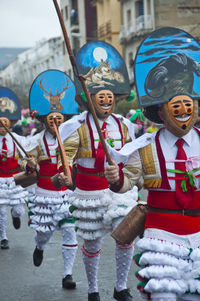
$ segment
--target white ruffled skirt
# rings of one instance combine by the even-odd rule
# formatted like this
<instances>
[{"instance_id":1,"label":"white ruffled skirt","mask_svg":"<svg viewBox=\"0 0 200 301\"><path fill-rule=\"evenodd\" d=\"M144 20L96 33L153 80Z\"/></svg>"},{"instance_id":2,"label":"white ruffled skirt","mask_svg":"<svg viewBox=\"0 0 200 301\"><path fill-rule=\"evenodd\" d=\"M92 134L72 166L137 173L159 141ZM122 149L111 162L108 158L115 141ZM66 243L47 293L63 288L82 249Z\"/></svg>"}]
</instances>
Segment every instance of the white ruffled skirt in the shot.
<instances>
[{"instance_id":1,"label":"white ruffled skirt","mask_svg":"<svg viewBox=\"0 0 200 301\"><path fill-rule=\"evenodd\" d=\"M141 254L138 254L134 257L141 269L137 272L137 276L140 281L138 288L144 297L149 296L153 294L172 293L182 298L186 298L186 300L195 300L200 293L200 233L189 235L178 235L157 229L146 229L144 233L144 237L137 242L137 246Z\"/></svg>"},{"instance_id":2,"label":"white ruffled skirt","mask_svg":"<svg viewBox=\"0 0 200 301\"><path fill-rule=\"evenodd\" d=\"M30 218L29 223L30 227L39 232L52 232L57 229L61 226L62 222L72 222L71 214L69 212L69 207L68 198L73 192L69 190L63 191L52 191L36 187L35 189L35 193L31 192L29 195L28 207L29 209L29 216Z\"/></svg>"},{"instance_id":3,"label":"white ruffled skirt","mask_svg":"<svg viewBox=\"0 0 200 301\"><path fill-rule=\"evenodd\" d=\"M6 205L13 206L23 204L27 201L28 196L28 192L22 187L20 185L16 185L13 177L8 177L10 178L0 178L0 205Z\"/></svg>"},{"instance_id":4,"label":"white ruffled skirt","mask_svg":"<svg viewBox=\"0 0 200 301\"><path fill-rule=\"evenodd\" d=\"M114 193L108 189L102 190L90 191L86 191L76 188L72 197L68 200L71 205L72 216L76 219L75 224L77 231L77 235L81 237L86 240L94 240L102 237L109 231L113 229L113 225L115 225L117 219L121 220L136 204L138 198L138 194L137 187L134 187L132 190L124 194L120 194Z\"/></svg>"}]
</instances>

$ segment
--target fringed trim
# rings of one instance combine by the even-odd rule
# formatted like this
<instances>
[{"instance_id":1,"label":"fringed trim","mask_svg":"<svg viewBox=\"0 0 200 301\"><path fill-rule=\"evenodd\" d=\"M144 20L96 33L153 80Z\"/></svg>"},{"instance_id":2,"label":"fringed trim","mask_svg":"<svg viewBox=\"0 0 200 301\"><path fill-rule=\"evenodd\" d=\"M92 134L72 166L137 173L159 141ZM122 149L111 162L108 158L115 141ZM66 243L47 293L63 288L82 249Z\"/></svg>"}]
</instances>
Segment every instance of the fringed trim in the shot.
<instances>
[{"instance_id":1,"label":"fringed trim","mask_svg":"<svg viewBox=\"0 0 200 301\"><path fill-rule=\"evenodd\" d=\"M182 280L164 279L150 279L147 283L145 287L144 286L145 291L149 292L150 293L160 293L158 292L174 293L179 295L183 295L187 290L187 286L186 282Z\"/></svg>"},{"instance_id":2,"label":"fringed trim","mask_svg":"<svg viewBox=\"0 0 200 301\"><path fill-rule=\"evenodd\" d=\"M102 250L103 249L100 249L96 252L95 253L89 252L85 249L84 245L82 245L81 250L84 255L90 258L96 257L101 254Z\"/></svg>"},{"instance_id":3,"label":"fringed trim","mask_svg":"<svg viewBox=\"0 0 200 301\"><path fill-rule=\"evenodd\" d=\"M33 224L31 220L30 220L29 224L30 228L34 229L35 231L44 233L48 232L52 232L55 231L56 227L52 225L43 225Z\"/></svg>"},{"instance_id":4,"label":"fringed trim","mask_svg":"<svg viewBox=\"0 0 200 301\"><path fill-rule=\"evenodd\" d=\"M78 198L75 196L72 197L68 199L68 202L72 205L78 208L83 208L87 209L92 208L98 208L110 205L111 199L105 195L104 198Z\"/></svg>"},{"instance_id":5,"label":"fringed trim","mask_svg":"<svg viewBox=\"0 0 200 301\"><path fill-rule=\"evenodd\" d=\"M78 219L85 219L83 220L87 219L91 220L102 219L103 215L105 211L105 209L101 208L100 210L100 208L97 210L82 210L76 209L78 210L73 211L73 216Z\"/></svg>"},{"instance_id":6,"label":"fringed trim","mask_svg":"<svg viewBox=\"0 0 200 301\"><path fill-rule=\"evenodd\" d=\"M77 220L76 223L76 227L85 231L93 231L100 230L104 227L102 225L102 220L96 220L92 222L93 221L89 221Z\"/></svg>"},{"instance_id":7,"label":"fringed trim","mask_svg":"<svg viewBox=\"0 0 200 301\"><path fill-rule=\"evenodd\" d=\"M145 252L139 255L141 255L142 256L138 257L139 261L139 266L142 266L155 265L155 263L158 265L165 265L177 267L180 270L187 272L189 272L189 264L188 260L180 259L182 258L177 258L174 256L166 253L152 252Z\"/></svg>"},{"instance_id":8,"label":"fringed trim","mask_svg":"<svg viewBox=\"0 0 200 301\"><path fill-rule=\"evenodd\" d=\"M116 246L120 249L129 249L133 247L134 245L134 240L132 243L128 244L122 245L118 242L116 240Z\"/></svg>"},{"instance_id":9,"label":"fringed trim","mask_svg":"<svg viewBox=\"0 0 200 301\"><path fill-rule=\"evenodd\" d=\"M81 237L82 239L89 240L96 240L98 238L102 238L107 232L103 230L99 230L91 232L87 231L82 231L79 229L77 229L77 235Z\"/></svg>"},{"instance_id":10,"label":"fringed trim","mask_svg":"<svg viewBox=\"0 0 200 301\"><path fill-rule=\"evenodd\" d=\"M159 188L161 187L162 179L145 179L143 185L143 187L147 189L148 188Z\"/></svg>"},{"instance_id":11,"label":"fringed trim","mask_svg":"<svg viewBox=\"0 0 200 301\"><path fill-rule=\"evenodd\" d=\"M177 257L179 257L184 258L189 256L190 252L191 251L187 248L178 244L155 238L153 238L143 237L142 239L138 240L137 245L139 251L153 251L158 252L171 254Z\"/></svg>"},{"instance_id":12,"label":"fringed trim","mask_svg":"<svg viewBox=\"0 0 200 301\"><path fill-rule=\"evenodd\" d=\"M182 276L184 276L184 273L179 270L178 269L178 268L171 266L158 265L156 264L157 265L148 266L138 272L138 273L141 277L141 278L145 279L158 278L158 279L169 278L177 280L178 279L182 279ZM189 275L186 276L189 277Z\"/></svg>"}]
</instances>

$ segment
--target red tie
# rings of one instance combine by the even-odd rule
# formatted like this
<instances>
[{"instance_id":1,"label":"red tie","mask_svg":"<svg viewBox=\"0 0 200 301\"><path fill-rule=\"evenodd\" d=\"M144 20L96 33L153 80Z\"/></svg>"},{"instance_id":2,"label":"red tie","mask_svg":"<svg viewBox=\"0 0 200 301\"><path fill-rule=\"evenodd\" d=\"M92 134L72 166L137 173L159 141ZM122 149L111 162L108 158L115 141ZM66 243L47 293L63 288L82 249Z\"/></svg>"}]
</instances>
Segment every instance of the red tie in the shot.
<instances>
[{"instance_id":1,"label":"red tie","mask_svg":"<svg viewBox=\"0 0 200 301\"><path fill-rule=\"evenodd\" d=\"M104 171L104 165L105 157L105 153L103 149L101 141L99 141L98 146L96 153L96 158L94 167L99 171ZM101 129L104 139L105 137L105 132L106 126L106 122L104 122Z\"/></svg>"},{"instance_id":2,"label":"red tie","mask_svg":"<svg viewBox=\"0 0 200 301\"><path fill-rule=\"evenodd\" d=\"M7 159L7 149L8 151L6 143L6 139L5 136L2 140L2 162L5 162Z\"/></svg>"},{"instance_id":3,"label":"red tie","mask_svg":"<svg viewBox=\"0 0 200 301\"><path fill-rule=\"evenodd\" d=\"M192 199L192 194L191 187L192 186L188 185L188 178L186 178L186 185L188 190L187 192L183 192L181 185L182 179L177 179L176 182L176 201L181 208L184 209L188 208L189 206L189 204ZM176 141L177 148L178 146L176 159L179 160L186 160L187 158L186 154L183 148L184 141L185 140L181 138ZM175 169L178 170L182 171L186 171L186 169L185 162L175 162ZM183 178L184 174L180 174L176 173L176 177L179 178Z\"/></svg>"}]
</instances>

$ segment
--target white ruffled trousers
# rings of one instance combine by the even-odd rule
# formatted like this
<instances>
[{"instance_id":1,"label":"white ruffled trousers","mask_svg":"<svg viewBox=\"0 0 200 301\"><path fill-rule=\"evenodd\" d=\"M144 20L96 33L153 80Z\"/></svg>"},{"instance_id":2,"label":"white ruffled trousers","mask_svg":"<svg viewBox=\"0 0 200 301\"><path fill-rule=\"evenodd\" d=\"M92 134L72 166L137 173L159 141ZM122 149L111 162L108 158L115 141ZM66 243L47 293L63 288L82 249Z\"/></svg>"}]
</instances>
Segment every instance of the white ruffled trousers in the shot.
<instances>
[{"instance_id":1,"label":"white ruffled trousers","mask_svg":"<svg viewBox=\"0 0 200 301\"><path fill-rule=\"evenodd\" d=\"M148 294L149 299L155 301L165 301L188 300L200 300L200 233L197 233L189 235L178 235L165 231L157 229L146 229L144 233L144 237L137 242L138 251L142 253L137 258L137 263L142 269L138 271L137 276L140 280L138 287L145 299Z\"/></svg>"}]
</instances>

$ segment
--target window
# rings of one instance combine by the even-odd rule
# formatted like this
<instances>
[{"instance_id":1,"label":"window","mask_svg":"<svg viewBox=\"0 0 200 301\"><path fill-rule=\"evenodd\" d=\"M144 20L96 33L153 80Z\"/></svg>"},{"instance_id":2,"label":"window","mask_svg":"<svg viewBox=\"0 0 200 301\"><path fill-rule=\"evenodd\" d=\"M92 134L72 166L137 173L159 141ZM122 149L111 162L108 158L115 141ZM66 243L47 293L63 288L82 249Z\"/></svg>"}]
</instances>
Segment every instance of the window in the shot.
<instances>
[{"instance_id":1,"label":"window","mask_svg":"<svg viewBox=\"0 0 200 301\"><path fill-rule=\"evenodd\" d=\"M127 24L129 25L131 21L131 11L129 8L127 11Z\"/></svg>"},{"instance_id":2,"label":"window","mask_svg":"<svg viewBox=\"0 0 200 301\"><path fill-rule=\"evenodd\" d=\"M65 6L65 19L68 20L68 6Z\"/></svg>"},{"instance_id":3,"label":"window","mask_svg":"<svg viewBox=\"0 0 200 301\"><path fill-rule=\"evenodd\" d=\"M144 9L143 0L138 0L140 1L136 1L135 5L136 3L136 18L140 16L144 15Z\"/></svg>"}]
</instances>

